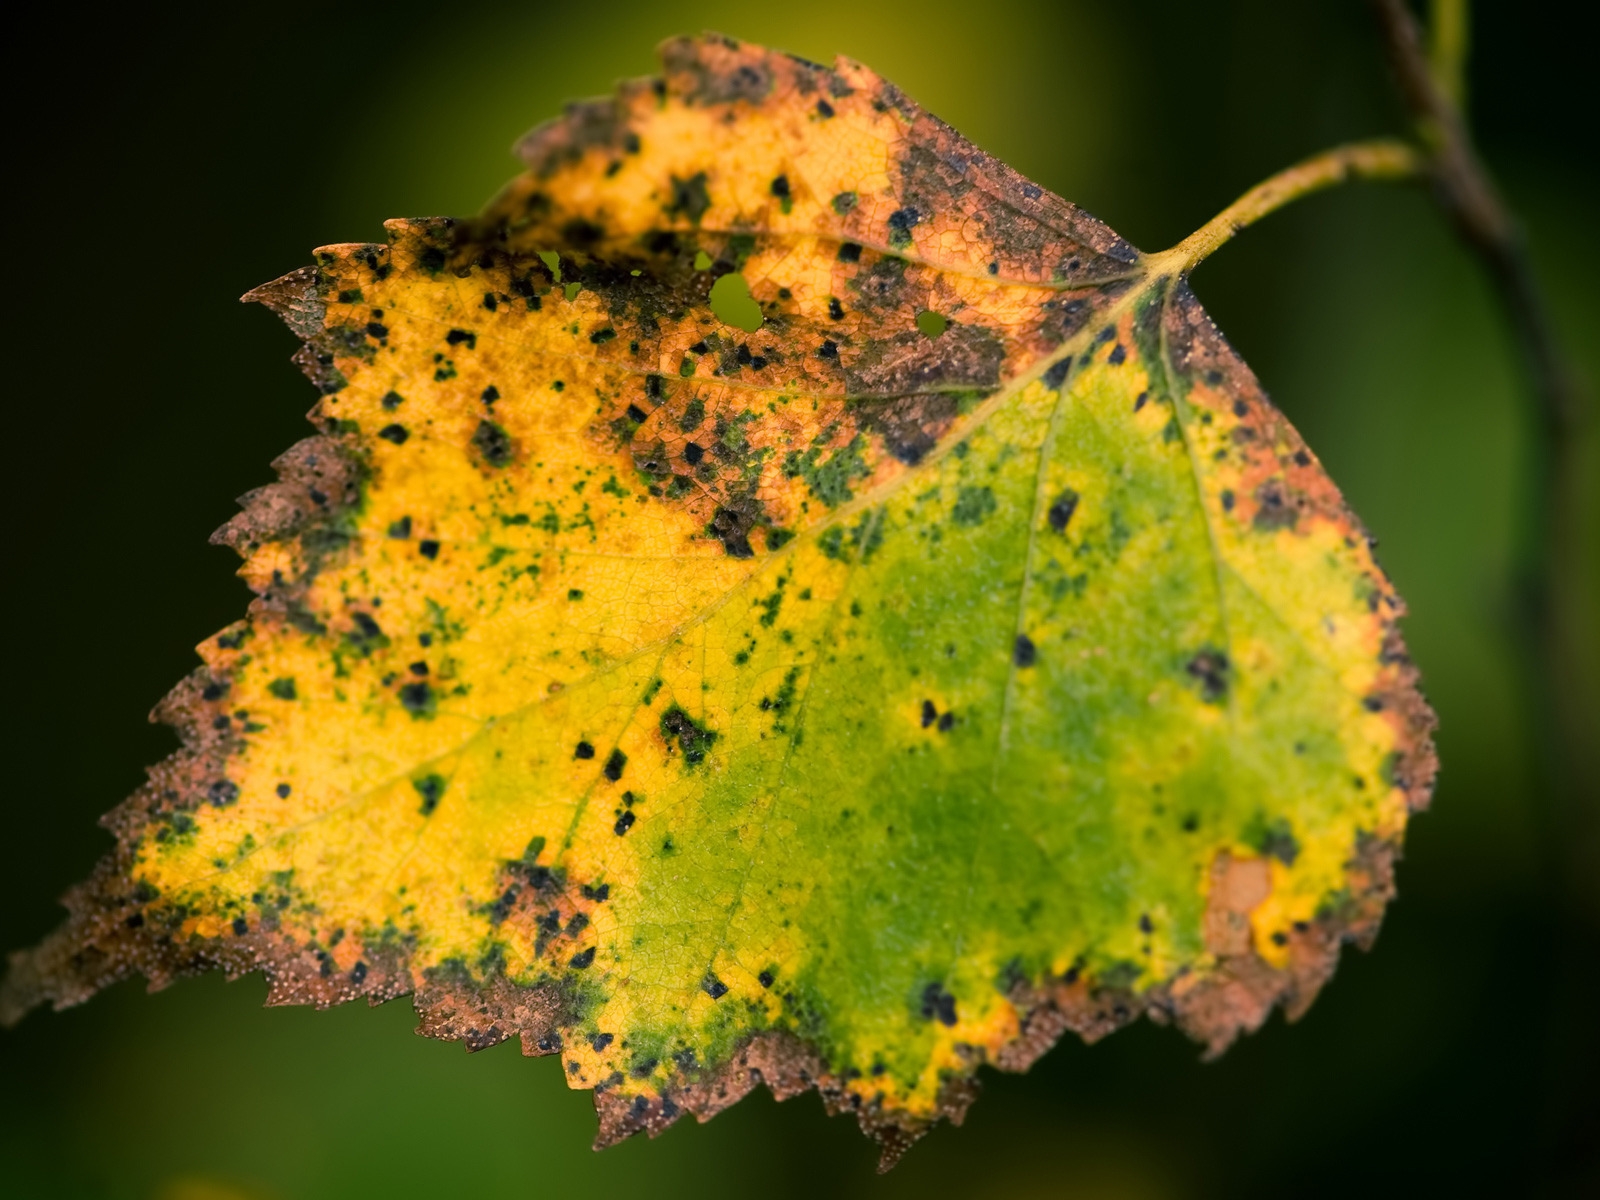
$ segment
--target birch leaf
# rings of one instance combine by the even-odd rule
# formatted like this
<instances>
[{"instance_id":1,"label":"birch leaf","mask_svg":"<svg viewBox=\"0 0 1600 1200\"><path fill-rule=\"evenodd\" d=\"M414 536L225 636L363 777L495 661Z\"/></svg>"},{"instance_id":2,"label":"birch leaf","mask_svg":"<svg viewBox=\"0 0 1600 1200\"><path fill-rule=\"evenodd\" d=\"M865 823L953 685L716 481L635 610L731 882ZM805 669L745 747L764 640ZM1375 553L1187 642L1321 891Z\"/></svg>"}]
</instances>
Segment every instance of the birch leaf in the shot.
<instances>
[{"instance_id":1,"label":"birch leaf","mask_svg":"<svg viewBox=\"0 0 1600 1200\"><path fill-rule=\"evenodd\" d=\"M1141 254L1100 222L994 161L858 63L824 67L715 36L666 44L663 75L571 109L521 142L526 168L477 219L390 221L385 242L324 246L308 266L251 292L305 340L297 360L318 389L314 436L292 448L217 539L238 549L256 599L246 618L200 646L204 665L156 710L184 742L108 820L116 849L70 897L64 928L11 962L2 1015L75 1003L131 972L159 986L193 971L266 972L273 1004L415 997L422 1032L478 1048L519 1036L525 1054L560 1054L570 1086L594 1090L602 1143L725 1108L761 1081L781 1097L814 1087L881 1141L886 1165L935 1121L965 1112L980 1064L1021 1071L1068 1029L1092 1039L1142 1015L1175 1023L1216 1053L1279 1006L1298 1016L1332 972L1340 943L1374 936L1406 821L1432 787L1431 721L1395 625L1403 609L1333 483L1199 307L1171 256Z\"/></svg>"}]
</instances>

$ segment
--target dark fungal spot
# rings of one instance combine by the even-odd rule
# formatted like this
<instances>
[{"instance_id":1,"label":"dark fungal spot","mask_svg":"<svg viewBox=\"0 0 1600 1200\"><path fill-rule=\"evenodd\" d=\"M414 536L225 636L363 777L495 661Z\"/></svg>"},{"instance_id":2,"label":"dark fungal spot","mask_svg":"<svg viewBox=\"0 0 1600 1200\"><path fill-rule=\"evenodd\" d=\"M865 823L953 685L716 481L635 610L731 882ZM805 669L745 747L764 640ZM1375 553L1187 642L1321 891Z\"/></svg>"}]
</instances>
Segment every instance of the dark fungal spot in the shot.
<instances>
[{"instance_id":1,"label":"dark fungal spot","mask_svg":"<svg viewBox=\"0 0 1600 1200\"><path fill-rule=\"evenodd\" d=\"M1020 668L1026 668L1034 666L1037 660L1037 649L1032 640L1025 634L1018 634L1015 639L1012 656L1014 664Z\"/></svg>"},{"instance_id":2,"label":"dark fungal spot","mask_svg":"<svg viewBox=\"0 0 1600 1200\"><path fill-rule=\"evenodd\" d=\"M239 795L239 787L231 781L226 779L221 779L210 784L207 790L207 799L214 807L225 807L234 803Z\"/></svg>"},{"instance_id":3,"label":"dark fungal spot","mask_svg":"<svg viewBox=\"0 0 1600 1200\"><path fill-rule=\"evenodd\" d=\"M428 559L436 559L440 549L440 544L437 540L425 539L418 542L418 552Z\"/></svg>"},{"instance_id":4,"label":"dark fungal spot","mask_svg":"<svg viewBox=\"0 0 1600 1200\"><path fill-rule=\"evenodd\" d=\"M1076 491L1070 488L1064 490L1052 503L1047 512L1047 518L1052 531L1063 535L1076 510L1080 497Z\"/></svg>"},{"instance_id":5,"label":"dark fungal spot","mask_svg":"<svg viewBox=\"0 0 1600 1200\"><path fill-rule=\"evenodd\" d=\"M384 410L393 411L402 403L404 398L396 391L390 389L382 398L380 402Z\"/></svg>"},{"instance_id":6,"label":"dark fungal spot","mask_svg":"<svg viewBox=\"0 0 1600 1200\"><path fill-rule=\"evenodd\" d=\"M987 269L989 274L992 276L997 276L999 272L999 265L998 261L991 261L988 265Z\"/></svg>"},{"instance_id":7,"label":"dark fungal spot","mask_svg":"<svg viewBox=\"0 0 1600 1200\"><path fill-rule=\"evenodd\" d=\"M1208 703L1217 703L1227 694L1230 667L1227 655L1215 649L1206 649L1195 655L1186 666L1186 672L1200 684L1202 700Z\"/></svg>"},{"instance_id":8,"label":"dark fungal spot","mask_svg":"<svg viewBox=\"0 0 1600 1200\"><path fill-rule=\"evenodd\" d=\"M1138 395L1135 400L1133 411L1136 412L1140 411L1147 402L1149 397L1148 391L1141 391Z\"/></svg>"},{"instance_id":9,"label":"dark fungal spot","mask_svg":"<svg viewBox=\"0 0 1600 1200\"><path fill-rule=\"evenodd\" d=\"M1153 924L1148 914L1141 914L1138 921L1138 926L1141 932L1147 935L1153 932Z\"/></svg>"},{"instance_id":10,"label":"dark fungal spot","mask_svg":"<svg viewBox=\"0 0 1600 1200\"><path fill-rule=\"evenodd\" d=\"M932 700L924 699L921 706L920 719L921 728L926 729L933 725L938 718L938 711Z\"/></svg>"},{"instance_id":11,"label":"dark fungal spot","mask_svg":"<svg viewBox=\"0 0 1600 1200\"><path fill-rule=\"evenodd\" d=\"M585 760L594 758L595 754L595 750L592 744L586 741L579 741L575 748L573 758Z\"/></svg>"},{"instance_id":12,"label":"dark fungal spot","mask_svg":"<svg viewBox=\"0 0 1600 1200\"><path fill-rule=\"evenodd\" d=\"M647 1078L655 1069L659 1063L659 1059L652 1057L647 1057L636 1062L630 1069L630 1074L636 1078ZM662 1109L663 1115L668 1115L668 1106L673 1104L669 1096L662 1099ZM646 1098L642 1097L636 1098L635 1104Z\"/></svg>"},{"instance_id":13,"label":"dark fungal spot","mask_svg":"<svg viewBox=\"0 0 1600 1200\"><path fill-rule=\"evenodd\" d=\"M443 777L435 773L431 773L412 780L413 786L421 799L419 811L423 816L430 816L437 807L445 791L446 783Z\"/></svg>"},{"instance_id":14,"label":"dark fungal spot","mask_svg":"<svg viewBox=\"0 0 1600 1200\"><path fill-rule=\"evenodd\" d=\"M927 985L923 991L921 1001L921 1013L924 1018L938 1021L948 1027L955 1026L957 1019L956 998L939 983L935 982Z\"/></svg>"},{"instance_id":15,"label":"dark fungal spot","mask_svg":"<svg viewBox=\"0 0 1600 1200\"><path fill-rule=\"evenodd\" d=\"M956 718L953 712L947 712L940 715L937 724L937 729L941 732L949 732L953 727L956 722Z\"/></svg>"},{"instance_id":16,"label":"dark fungal spot","mask_svg":"<svg viewBox=\"0 0 1600 1200\"><path fill-rule=\"evenodd\" d=\"M1230 489L1225 489L1220 493L1220 498L1222 506L1225 511L1232 511L1235 505L1236 500L1234 492Z\"/></svg>"},{"instance_id":17,"label":"dark fungal spot","mask_svg":"<svg viewBox=\"0 0 1600 1200\"><path fill-rule=\"evenodd\" d=\"M772 180L770 187L771 194L781 200L791 199L791 191L789 182L786 175L780 175Z\"/></svg>"},{"instance_id":18,"label":"dark fungal spot","mask_svg":"<svg viewBox=\"0 0 1600 1200\"><path fill-rule=\"evenodd\" d=\"M423 661L418 661L409 664L408 669L412 675L421 677L425 677L429 675L429 668L427 663Z\"/></svg>"},{"instance_id":19,"label":"dark fungal spot","mask_svg":"<svg viewBox=\"0 0 1600 1200\"><path fill-rule=\"evenodd\" d=\"M843 319L844 311L840 302L837 298L829 296L828 309L830 319L835 320Z\"/></svg>"},{"instance_id":20,"label":"dark fungal spot","mask_svg":"<svg viewBox=\"0 0 1600 1200\"><path fill-rule=\"evenodd\" d=\"M446 264L446 257L444 251L436 246L428 246L419 256L418 261L422 268L432 274L436 274L443 269Z\"/></svg>"},{"instance_id":21,"label":"dark fungal spot","mask_svg":"<svg viewBox=\"0 0 1600 1200\"><path fill-rule=\"evenodd\" d=\"M749 514L730 508L718 508L708 527L708 532L721 541L728 556L738 558L753 558L754 552L749 540L749 531L753 523Z\"/></svg>"},{"instance_id":22,"label":"dark fungal spot","mask_svg":"<svg viewBox=\"0 0 1600 1200\"><path fill-rule=\"evenodd\" d=\"M774 973L769 969L763 969L758 976L758 981L764 989L770 989L775 981Z\"/></svg>"},{"instance_id":23,"label":"dark fungal spot","mask_svg":"<svg viewBox=\"0 0 1600 1200\"><path fill-rule=\"evenodd\" d=\"M1311 461L1308 453L1304 449L1296 451L1294 455L1294 462L1301 467L1309 466Z\"/></svg>"},{"instance_id":24,"label":"dark fungal spot","mask_svg":"<svg viewBox=\"0 0 1600 1200\"><path fill-rule=\"evenodd\" d=\"M604 767L604 774L606 778L613 782L620 780L627 761L627 755L619 749L613 749Z\"/></svg>"},{"instance_id":25,"label":"dark fungal spot","mask_svg":"<svg viewBox=\"0 0 1600 1200\"><path fill-rule=\"evenodd\" d=\"M1261 531L1271 531L1295 526L1299 512L1288 499L1282 484L1279 480L1268 480L1258 487L1255 496L1258 506L1252 523Z\"/></svg>"},{"instance_id":26,"label":"dark fungal spot","mask_svg":"<svg viewBox=\"0 0 1600 1200\"><path fill-rule=\"evenodd\" d=\"M1072 357L1068 356L1051 365L1042 378L1045 386L1049 389L1059 391L1071 369Z\"/></svg>"},{"instance_id":27,"label":"dark fungal spot","mask_svg":"<svg viewBox=\"0 0 1600 1200\"><path fill-rule=\"evenodd\" d=\"M574 955L570 960L569 965L574 969L586 969L593 963L596 951L596 947L590 947Z\"/></svg>"},{"instance_id":28,"label":"dark fungal spot","mask_svg":"<svg viewBox=\"0 0 1600 1200\"><path fill-rule=\"evenodd\" d=\"M400 540L408 539L411 535L412 523L411 517L408 515L390 524L388 531L388 538Z\"/></svg>"},{"instance_id":29,"label":"dark fungal spot","mask_svg":"<svg viewBox=\"0 0 1600 1200\"><path fill-rule=\"evenodd\" d=\"M506 466L512 459L512 445L510 437L501 427L487 420L481 420L472 438L472 442L485 461L490 465L498 468Z\"/></svg>"},{"instance_id":30,"label":"dark fungal spot","mask_svg":"<svg viewBox=\"0 0 1600 1200\"><path fill-rule=\"evenodd\" d=\"M275 789L275 794L281 799L288 798L292 790L290 785L286 783L279 783Z\"/></svg>"},{"instance_id":31,"label":"dark fungal spot","mask_svg":"<svg viewBox=\"0 0 1600 1200\"><path fill-rule=\"evenodd\" d=\"M831 118L835 115L835 111L832 105L825 99L819 99L816 103L815 108L818 114L825 119Z\"/></svg>"},{"instance_id":32,"label":"dark fungal spot","mask_svg":"<svg viewBox=\"0 0 1600 1200\"><path fill-rule=\"evenodd\" d=\"M228 689L226 684L218 681L212 681L206 685L202 692L202 699L206 701L216 701L225 695Z\"/></svg>"},{"instance_id":33,"label":"dark fungal spot","mask_svg":"<svg viewBox=\"0 0 1600 1200\"><path fill-rule=\"evenodd\" d=\"M1243 399L1235 401L1232 407L1235 416L1242 418L1248 415L1249 409L1248 405Z\"/></svg>"},{"instance_id":34,"label":"dark fungal spot","mask_svg":"<svg viewBox=\"0 0 1600 1200\"><path fill-rule=\"evenodd\" d=\"M501 396L496 386L492 384L484 388L480 397L483 403L491 407Z\"/></svg>"},{"instance_id":35,"label":"dark fungal spot","mask_svg":"<svg viewBox=\"0 0 1600 1200\"><path fill-rule=\"evenodd\" d=\"M482 306L487 310L492 312L496 311L498 305L498 301L494 293L490 292L485 292L482 302Z\"/></svg>"},{"instance_id":36,"label":"dark fungal spot","mask_svg":"<svg viewBox=\"0 0 1600 1200\"><path fill-rule=\"evenodd\" d=\"M829 339L823 341L818 351L818 356L825 359L838 360L838 346L836 342Z\"/></svg>"},{"instance_id":37,"label":"dark fungal spot","mask_svg":"<svg viewBox=\"0 0 1600 1200\"><path fill-rule=\"evenodd\" d=\"M635 405L630 404L625 411L627 418L637 424L642 424L647 418L647 414L641 409Z\"/></svg>"},{"instance_id":38,"label":"dark fungal spot","mask_svg":"<svg viewBox=\"0 0 1600 1200\"><path fill-rule=\"evenodd\" d=\"M1110 365L1120 365L1126 360L1126 350L1119 342L1112 350L1108 356L1107 361Z\"/></svg>"},{"instance_id":39,"label":"dark fungal spot","mask_svg":"<svg viewBox=\"0 0 1600 1200\"><path fill-rule=\"evenodd\" d=\"M428 683L419 681L403 684L399 690L399 698L403 707L415 718L430 717L434 714L436 702L432 688Z\"/></svg>"},{"instance_id":40,"label":"dark fungal spot","mask_svg":"<svg viewBox=\"0 0 1600 1200\"><path fill-rule=\"evenodd\" d=\"M597 1052L601 1052L608 1048L614 1040L614 1035L608 1032L600 1032L593 1036L590 1040L591 1047Z\"/></svg>"},{"instance_id":41,"label":"dark fungal spot","mask_svg":"<svg viewBox=\"0 0 1600 1200\"><path fill-rule=\"evenodd\" d=\"M630 810L622 813L614 823L614 833L618 836L624 836L634 824L637 818L635 813Z\"/></svg>"},{"instance_id":42,"label":"dark fungal spot","mask_svg":"<svg viewBox=\"0 0 1600 1200\"><path fill-rule=\"evenodd\" d=\"M692 466L698 465L704 459L705 449L698 444L692 441L685 444L683 454L685 461Z\"/></svg>"},{"instance_id":43,"label":"dark fungal spot","mask_svg":"<svg viewBox=\"0 0 1600 1200\"><path fill-rule=\"evenodd\" d=\"M403 426L396 423L387 426L380 430L378 436L396 445L402 445L409 439L409 431Z\"/></svg>"},{"instance_id":44,"label":"dark fungal spot","mask_svg":"<svg viewBox=\"0 0 1600 1200\"><path fill-rule=\"evenodd\" d=\"M616 338L617 334L614 328L610 326L607 326L597 330L591 334L589 339L593 345L602 345Z\"/></svg>"},{"instance_id":45,"label":"dark fungal spot","mask_svg":"<svg viewBox=\"0 0 1600 1200\"><path fill-rule=\"evenodd\" d=\"M574 218L563 225L561 231L563 238L574 247L583 251L591 250L604 236L604 230L599 225L582 218Z\"/></svg>"},{"instance_id":46,"label":"dark fungal spot","mask_svg":"<svg viewBox=\"0 0 1600 1200\"><path fill-rule=\"evenodd\" d=\"M660 730L669 747L675 737L688 765L695 765L703 761L707 751L718 735L706 726L694 720L678 704L674 704L660 717Z\"/></svg>"},{"instance_id":47,"label":"dark fungal spot","mask_svg":"<svg viewBox=\"0 0 1600 1200\"><path fill-rule=\"evenodd\" d=\"M242 917L236 917L232 923L232 931L235 936L245 936L249 931L249 927L247 921Z\"/></svg>"},{"instance_id":48,"label":"dark fungal spot","mask_svg":"<svg viewBox=\"0 0 1600 1200\"><path fill-rule=\"evenodd\" d=\"M368 323L365 328L366 333L372 338L381 340L388 336L388 329L381 323L374 321Z\"/></svg>"},{"instance_id":49,"label":"dark fungal spot","mask_svg":"<svg viewBox=\"0 0 1600 1200\"><path fill-rule=\"evenodd\" d=\"M838 261L848 263L854 263L860 260L862 249L860 244L852 242L843 242L840 247L837 256Z\"/></svg>"},{"instance_id":50,"label":"dark fungal spot","mask_svg":"<svg viewBox=\"0 0 1600 1200\"><path fill-rule=\"evenodd\" d=\"M1256 850L1264 856L1276 858L1286 866L1293 866L1300 852L1300 847L1288 821L1282 817L1271 822L1263 824L1254 831L1255 836L1249 839Z\"/></svg>"},{"instance_id":51,"label":"dark fungal spot","mask_svg":"<svg viewBox=\"0 0 1600 1200\"><path fill-rule=\"evenodd\" d=\"M452 346L466 344L469 349L475 348L476 338L476 333L456 328L449 330L446 336L447 343Z\"/></svg>"},{"instance_id":52,"label":"dark fungal spot","mask_svg":"<svg viewBox=\"0 0 1600 1200\"><path fill-rule=\"evenodd\" d=\"M686 179L671 176L672 197L668 209L670 213L686 215L697 226L711 204L707 189L707 174L702 171Z\"/></svg>"},{"instance_id":53,"label":"dark fungal spot","mask_svg":"<svg viewBox=\"0 0 1600 1200\"><path fill-rule=\"evenodd\" d=\"M297 699L297 693L295 681L292 677L280 677L271 681L268 686L268 693L279 700L290 701Z\"/></svg>"},{"instance_id":54,"label":"dark fungal spot","mask_svg":"<svg viewBox=\"0 0 1600 1200\"><path fill-rule=\"evenodd\" d=\"M923 219L916 208L907 206L892 212L887 221L889 231L888 242L893 249L904 249L912 243L911 229Z\"/></svg>"},{"instance_id":55,"label":"dark fungal spot","mask_svg":"<svg viewBox=\"0 0 1600 1200\"><path fill-rule=\"evenodd\" d=\"M702 989L714 1000L718 1000L729 991L728 986L724 983L711 972L707 972L701 983Z\"/></svg>"}]
</instances>

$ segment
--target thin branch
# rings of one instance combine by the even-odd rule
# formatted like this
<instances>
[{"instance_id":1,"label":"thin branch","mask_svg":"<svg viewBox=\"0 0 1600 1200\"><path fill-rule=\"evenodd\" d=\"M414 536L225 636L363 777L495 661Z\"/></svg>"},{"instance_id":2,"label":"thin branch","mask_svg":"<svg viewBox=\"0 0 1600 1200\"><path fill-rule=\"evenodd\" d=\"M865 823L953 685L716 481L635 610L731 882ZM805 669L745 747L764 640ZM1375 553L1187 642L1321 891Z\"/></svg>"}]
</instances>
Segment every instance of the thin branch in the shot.
<instances>
[{"instance_id":1,"label":"thin branch","mask_svg":"<svg viewBox=\"0 0 1600 1200\"><path fill-rule=\"evenodd\" d=\"M1313 192L1352 180L1391 180L1415 178L1424 172L1425 160L1413 147L1390 138L1338 146L1313 156L1273 176L1255 186L1180 244L1152 258L1175 261L1177 273L1187 272L1245 228L1287 204Z\"/></svg>"},{"instance_id":2,"label":"thin branch","mask_svg":"<svg viewBox=\"0 0 1600 1200\"><path fill-rule=\"evenodd\" d=\"M1402 95L1430 152L1429 169L1441 205L1457 229L1484 261L1505 303L1532 372L1545 423L1560 437L1574 433L1585 415L1586 401L1558 346L1518 228L1477 155L1458 108L1432 70L1418 24L1402 0L1372 0ZM1464 32L1457 43L1464 53Z\"/></svg>"},{"instance_id":3,"label":"thin branch","mask_svg":"<svg viewBox=\"0 0 1600 1200\"><path fill-rule=\"evenodd\" d=\"M1466 108L1466 88L1465 69L1469 48L1470 27L1466 0L1431 0L1429 16L1430 36L1430 71L1445 98L1456 111L1464 113Z\"/></svg>"},{"instance_id":4,"label":"thin branch","mask_svg":"<svg viewBox=\"0 0 1600 1200\"><path fill-rule=\"evenodd\" d=\"M1435 26L1429 55L1417 22L1403 0L1371 0L1402 95L1429 155L1427 167L1437 202L1486 269L1513 330L1526 368L1538 419L1515 577L1529 652L1525 657L1530 725L1546 747L1554 792L1575 800L1600 768L1600 705L1595 695L1594 602L1587 594L1581 564L1584 528L1580 443L1590 416L1589 400L1560 348L1519 229L1473 146L1461 108L1467 29L1466 0L1433 0ZM1559 852L1572 862L1569 878L1581 888L1600 860L1600 827L1593 812L1580 802L1565 813Z\"/></svg>"}]
</instances>

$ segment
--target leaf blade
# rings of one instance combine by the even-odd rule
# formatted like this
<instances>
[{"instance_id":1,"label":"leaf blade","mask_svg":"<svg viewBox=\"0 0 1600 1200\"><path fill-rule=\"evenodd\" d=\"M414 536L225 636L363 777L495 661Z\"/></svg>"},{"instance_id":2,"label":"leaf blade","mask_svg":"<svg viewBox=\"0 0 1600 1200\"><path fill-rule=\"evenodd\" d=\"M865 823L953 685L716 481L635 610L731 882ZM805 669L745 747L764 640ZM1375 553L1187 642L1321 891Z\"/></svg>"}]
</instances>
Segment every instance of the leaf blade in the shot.
<instances>
[{"instance_id":1,"label":"leaf blade","mask_svg":"<svg viewBox=\"0 0 1600 1200\"><path fill-rule=\"evenodd\" d=\"M261 596L247 621L202 648L208 667L167 702L188 743L118 815L119 850L75 898L67 931L12 969L6 1016L43 997L71 1003L120 973L267 968L276 1002L416 994L424 1030L478 1047L520 1034L527 1052L562 1052L572 1084L595 1087L604 1141L722 1107L762 1078L784 1094L814 1084L897 1151L936 1118L962 1112L979 1062L1021 1069L1066 1027L1095 1036L1145 1011L1174 1018L1216 1050L1280 1002L1302 1009L1331 969L1339 938L1375 930L1403 822L1432 779L1426 713L1394 627L1400 608L1338 494L1189 295L1093 219L1008 172L854 63L832 72L719 39L668 44L666 87L634 84L529 136L524 175L476 223L390 222L391 244L322 247L316 265L254 292L301 332L325 432L280 460L280 474L223 533ZM735 268L747 277L765 323L745 340L717 328L709 289ZM948 320L936 341L917 325L927 310Z\"/></svg>"}]
</instances>

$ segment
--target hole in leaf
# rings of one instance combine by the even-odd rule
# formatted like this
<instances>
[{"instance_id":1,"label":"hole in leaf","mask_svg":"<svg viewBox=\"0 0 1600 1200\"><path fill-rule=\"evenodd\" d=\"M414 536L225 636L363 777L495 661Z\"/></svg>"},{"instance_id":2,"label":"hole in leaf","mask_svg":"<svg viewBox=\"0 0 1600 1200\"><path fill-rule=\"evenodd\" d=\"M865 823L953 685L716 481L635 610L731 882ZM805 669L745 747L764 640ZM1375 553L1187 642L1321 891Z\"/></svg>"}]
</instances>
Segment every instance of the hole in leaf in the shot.
<instances>
[{"instance_id":1,"label":"hole in leaf","mask_svg":"<svg viewBox=\"0 0 1600 1200\"><path fill-rule=\"evenodd\" d=\"M539 251L537 255L552 274L553 282L562 283L562 276L559 253L554 251Z\"/></svg>"},{"instance_id":2,"label":"hole in leaf","mask_svg":"<svg viewBox=\"0 0 1600 1200\"><path fill-rule=\"evenodd\" d=\"M942 315L931 310L923 310L916 315L915 322L920 332L930 339L939 337L948 328L948 319Z\"/></svg>"},{"instance_id":3,"label":"hole in leaf","mask_svg":"<svg viewBox=\"0 0 1600 1200\"><path fill-rule=\"evenodd\" d=\"M747 282L741 274L731 273L716 280L711 289L710 300L713 312L719 321L747 332L755 332L762 327L764 319L759 306L752 298Z\"/></svg>"},{"instance_id":4,"label":"hole in leaf","mask_svg":"<svg viewBox=\"0 0 1600 1200\"><path fill-rule=\"evenodd\" d=\"M695 270L700 271L705 271L710 269L713 264L713 260L704 250L700 250L696 254L693 265Z\"/></svg>"}]
</instances>

